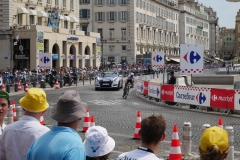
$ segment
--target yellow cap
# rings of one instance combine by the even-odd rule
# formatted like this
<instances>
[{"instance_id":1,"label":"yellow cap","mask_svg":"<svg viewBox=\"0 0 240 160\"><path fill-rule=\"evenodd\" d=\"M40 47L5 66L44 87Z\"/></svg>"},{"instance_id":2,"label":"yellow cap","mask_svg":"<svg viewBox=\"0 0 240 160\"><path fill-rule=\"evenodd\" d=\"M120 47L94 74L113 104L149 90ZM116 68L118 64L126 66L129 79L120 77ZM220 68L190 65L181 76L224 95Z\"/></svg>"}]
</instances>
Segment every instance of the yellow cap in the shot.
<instances>
[{"instance_id":1,"label":"yellow cap","mask_svg":"<svg viewBox=\"0 0 240 160\"><path fill-rule=\"evenodd\" d=\"M49 105L46 99L46 95L44 91L42 89L36 88L32 88L30 89L29 89L26 95L22 98L21 98L19 102L22 107L27 111L37 113L37 112L41 112L45 110L49 107Z\"/></svg>"},{"instance_id":2,"label":"yellow cap","mask_svg":"<svg viewBox=\"0 0 240 160\"><path fill-rule=\"evenodd\" d=\"M213 146L219 146L217 147L221 150L221 154L225 151L226 151L229 145L228 144L228 132L225 130L221 128L214 126L215 127L211 127L203 131L202 136L200 142L200 148L205 152L207 152L208 148L208 147Z\"/></svg>"}]
</instances>

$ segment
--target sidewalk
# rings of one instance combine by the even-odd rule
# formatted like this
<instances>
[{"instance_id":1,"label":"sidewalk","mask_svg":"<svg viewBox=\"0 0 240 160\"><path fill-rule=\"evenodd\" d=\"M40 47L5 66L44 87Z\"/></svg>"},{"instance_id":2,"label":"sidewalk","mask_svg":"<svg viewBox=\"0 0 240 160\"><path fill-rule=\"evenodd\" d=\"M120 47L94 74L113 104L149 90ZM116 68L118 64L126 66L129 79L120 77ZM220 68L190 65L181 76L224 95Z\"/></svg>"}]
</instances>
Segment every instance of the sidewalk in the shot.
<instances>
[{"instance_id":1,"label":"sidewalk","mask_svg":"<svg viewBox=\"0 0 240 160\"><path fill-rule=\"evenodd\" d=\"M90 85L90 80L86 80L84 81L84 85L83 85L83 81L81 80L82 81L78 81L77 85L75 84L73 84L69 87L69 85L67 84L61 88L58 89L61 89L71 88L74 87L79 87L89 85ZM9 95L12 96L21 94L25 93L24 88L24 87L25 86L21 85L22 88L23 89L17 92L15 92L15 90L14 86L10 86L10 91ZM55 84L54 87L50 87L50 85L46 83L46 88L43 88L43 90L55 90ZM93 80L91 80L91 85L94 85L95 81ZM32 84L29 84L29 89L34 87L33 86ZM40 88L40 84L38 84L37 83L36 88ZM59 86L60 88L60 84L59 82Z\"/></svg>"}]
</instances>

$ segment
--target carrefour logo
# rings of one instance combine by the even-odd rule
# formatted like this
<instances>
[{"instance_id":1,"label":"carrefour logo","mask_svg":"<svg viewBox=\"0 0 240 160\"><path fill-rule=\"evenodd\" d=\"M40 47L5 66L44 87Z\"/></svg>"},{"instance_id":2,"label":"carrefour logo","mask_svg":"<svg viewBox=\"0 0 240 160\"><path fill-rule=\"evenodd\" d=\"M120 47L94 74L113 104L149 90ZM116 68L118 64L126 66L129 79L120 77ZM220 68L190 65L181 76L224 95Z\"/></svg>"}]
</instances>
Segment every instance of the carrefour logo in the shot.
<instances>
[{"instance_id":1,"label":"carrefour logo","mask_svg":"<svg viewBox=\"0 0 240 160\"><path fill-rule=\"evenodd\" d=\"M197 100L199 104L203 104L206 100L206 95L205 97L204 93L200 92L201 93L197 94L196 99Z\"/></svg>"},{"instance_id":2,"label":"carrefour logo","mask_svg":"<svg viewBox=\"0 0 240 160\"><path fill-rule=\"evenodd\" d=\"M179 94L181 93L177 92L176 95L177 98L182 99L195 100L195 95L190 95L189 93L183 94Z\"/></svg>"},{"instance_id":3,"label":"carrefour logo","mask_svg":"<svg viewBox=\"0 0 240 160\"><path fill-rule=\"evenodd\" d=\"M173 91L168 91L162 90L161 93L163 95L168 95L172 96L173 95Z\"/></svg>"},{"instance_id":4,"label":"carrefour logo","mask_svg":"<svg viewBox=\"0 0 240 160\"><path fill-rule=\"evenodd\" d=\"M141 91L142 93L143 89L143 84L139 85L137 85L137 89Z\"/></svg>"},{"instance_id":5,"label":"carrefour logo","mask_svg":"<svg viewBox=\"0 0 240 160\"><path fill-rule=\"evenodd\" d=\"M232 97L226 96L218 96L214 94L214 95L211 96L211 98L214 102L218 100L219 101L233 102L233 95Z\"/></svg>"},{"instance_id":6,"label":"carrefour logo","mask_svg":"<svg viewBox=\"0 0 240 160\"><path fill-rule=\"evenodd\" d=\"M150 88L149 86L149 93L156 94L158 97L160 93L158 86L156 90L154 88Z\"/></svg>"}]
</instances>

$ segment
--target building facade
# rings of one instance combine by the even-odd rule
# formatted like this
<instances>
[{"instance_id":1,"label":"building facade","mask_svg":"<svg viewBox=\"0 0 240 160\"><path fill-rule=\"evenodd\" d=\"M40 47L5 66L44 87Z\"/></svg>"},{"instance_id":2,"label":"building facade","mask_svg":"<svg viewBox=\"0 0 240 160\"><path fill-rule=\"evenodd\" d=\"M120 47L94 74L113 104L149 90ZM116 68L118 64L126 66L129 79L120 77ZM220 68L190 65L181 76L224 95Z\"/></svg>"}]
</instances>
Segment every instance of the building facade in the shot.
<instances>
[{"instance_id":1,"label":"building facade","mask_svg":"<svg viewBox=\"0 0 240 160\"><path fill-rule=\"evenodd\" d=\"M100 62L96 48L97 38L101 36L97 33L90 32L87 36L80 30L79 23L79 0L23 0L19 1L7 0L2 0L0 3L0 44L2 51L0 55L0 68L6 68L7 66L19 68L19 69L26 68L35 69L39 64L39 53L49 53L52 57L52 68L65 67L82 67L99 66Z\"/></svg>"},{"instance_id":2,"label":"building facade","mask_svg":"<svg viewBox=\"0 0 240 160\"><path fill-rule=\"evenodd\" d=\"M235 30L234 28L230 28L222 27L222 42L223 40L222 44L223 42L222 47L222 51L224 55L224 57L229 57L230 55L230 57L236 52L235 47Z\"/></svg>"},{"instance_id":3,"label":"building facade","mask_svg":"<svg viewBox=\"0 0 240 160\"><path fill-rule=\"evenodd\" d=\"M236 39L235 43L236 53L239 58L240 54L240 9L237 13L236 18L235 33L235 39Z\"/></svg>"},{"instance_id":4,"label":"building facade","mask_svg":"<svg viewBox=\"0 0 240 160\"><path fill-rule=\"evenodd\" d=\"M100 33L102 37L103 53L104 62L126 62L130 64L135 63L142 63L144 55L150 55L154 51L162 51L167 55L179 55L179 28L178 24L179 12L177 6L177 0L90 0L80 0L80 28L86 33L91 31Z\"/></svg>"}]
</instances>

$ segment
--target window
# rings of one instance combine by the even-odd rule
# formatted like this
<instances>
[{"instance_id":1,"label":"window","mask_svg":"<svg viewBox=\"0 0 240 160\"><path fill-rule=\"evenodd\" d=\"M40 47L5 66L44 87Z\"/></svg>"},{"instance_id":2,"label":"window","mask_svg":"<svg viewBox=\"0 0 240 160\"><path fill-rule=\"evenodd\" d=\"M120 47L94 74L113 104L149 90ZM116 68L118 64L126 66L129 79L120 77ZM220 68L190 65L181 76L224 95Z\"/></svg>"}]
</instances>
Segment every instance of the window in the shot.
<instances>
[{"instance_id":1,"label":"window","mask_svg":"<svg viewBox=\"0 0 240 160\"><path fill-rule=\"evenodd\" d=\"M126 51L126 45L122 45L122 51Z\"/></svg>"},{"instance_id":2,"label":"window","mask_svg":"<svg viewBox=\"0 0 240 160\"><path fill-rule=\"evenodd\" d=\"M58 4L58 0L55 0L55 5L58 6L59 2Z\"/></svg>"},{"instance_id":3,"label":"window","mask_svg":"<svg viewBox=\"0 0 240 160\"><path fill-rule=\"evenodd\" d=\"M21 25L22 25L22 18L23 14L18 14L17 18L18 16L18 24Z\"/></svg>"},{"instance_id":4,"label":"window","mask_svg":"<svg viewBox=\"0 0 240 160\"><path fill-rule=\"evenodd\" d=\"M121 11L120 13L119 11L119 20L122 21L127 21L127 13L129 13L125 11Z\"/></svg>"},{"instance_id":5,"label":"window","mask_svg":"<svg viewBox=\"0 0 240 160\"><path fill-rule=\"evenodd\" d=\"M104 36L103 35L103 31L102 28L98 28L98 33L100 33L100 37Z\"/></svg>"},{"instance_id":6,"label":"window","mask_svg":"<svg viewBox=\"0 0 240 160\"><path fill-rule=\"evenodd\" d=\"M109 31L110 35L110 37L109 35L110 39L114 39L114 28L111 28L109 29L110 33Z\"/></svg>"},{"instance_id":7,"label":"window","mask_svg":"<svg viewBox=\"0 0 240 160\"><path fill-rule=\"evenodd\" d=\"M127 4L127 0L119 0L121 6L122 5L126 5Z\"/></svg>"},{"instance_id":8,"label":"window","mask_svg":"<svg viewBox=\"0 0 240 160\"><path fill-rule=\"evenodd\" d=\"M64 28L67 29L68 29L68 21L66 20L64 20Z\"/></svg>"},{"instance_id":9,"label":"window","mask_svg":"<svg viewBox=\"0 0 240 160\"><path fill-rule=\"evenodd\" d=\"M95 0L95 5L100 6L106 5L105 4L105 0Z\"/></svg>"},{"instance_id":10,"label":"window","mask_svg":"<svg viewBox=\"0 0 240 160\"><path fill-rule=\"evenodd\" d=\"M115 1L117 0L107 0L109 3L109 5L115 5Z\"/></svg>"},{"instance_id":11,"label":"window","mask_svg":"<svg viewBox=\"0 0 240 160\"><path fill-rule=\"evenodd\" d=\"M73 10L74 9L73 5L74 7L73 0L70 0L70 9Z\"/></svg>"},{"instance_id":12,"label":"window","mask_svg":"<svg viewBox=\"0 0 240 160\"><path fill-rule=\"evenodd\" d=\"M80 16L78 17L82 18L86 18L84 19L90 18L90 10L88 9L82 9L84 10L80 10Z\"/></svg>"},{"instance_id":13,"label":"window","mask_svg":"<svg viewBox=\"0 0 240 160\"><path fill-rule=\"evenodd\" d=\"M121 28L121 36L122 40L126 40L126 28Z\"/></svg>"},{"instance_id":14,"label":"window","mask_svg":"<svg viewBox=\"0 0 240 160\"><path fill-rule=\"evenodd\" d=\"M66 7L66 0L62 0L62 3L63 7Z\"/></svg>"},{"instance_id":15,"label":"window","mask_svg":"<svg viewBox=\"0 0 240 160\"><path fill-rule=\"evenodd\" d=\"M30 21L30 25L35 24L34 18L35 19L34 15L30 15L29 17Z\"/></svg>"},{"instance_id":16,"label":"window","mask_svg":"<svg viewBox=\"0 0 240 160\"><path fill-rule=\"evenodd\" d=\"M80 0L80 4L90 4L90 0Z\"/></svg>"},{"instance_id":17,"label":"window","mask_svg":"<svg viewBox=\"0 0 240 160\"><path fill-rule=\"evenodd\" d=\"M108 12L107 14L108 20L109 22L113 22L116 21L117 17L115 16L117 15L116 12Z\"/></svg>"},{"instance_id":18,"label":"window","mask_svg":"<svg viewBox=\"0 0 240 160\"><path fill-rule=\"evenodd\" d=\"M51 4L50 0L46 0L46 2L47 4Z\"/></svg>"},{"instance_id":19,"label":"window","mask_svg":"<svg viewBox=\"0 0 240 160\"><path fill-rule=\"evenodd\" d=\"M38 25L42 25L42 17L38 17Z\"/></svg>"},{"instance_id":20,"label":"window","mask_svg":"<svg viewBox=\"0 0 240 160\"><path fill-rule=\"evenodd\" d=\"M104 22L105 20L105 12L97 12L95 15L95 20L98 22Z\"/></svg>"},{"instance_id":21,"label":"window","mask_svg":"<svg viewBox=\"0 0 240 160\"><path fill-rule=\"evenodd\" d=\"M109 45L109 50L110 52L114 52L115 50L115 46L113 45Z\"/></svg>"},{"instance_id":22,"label":"window","mask_svg":"<svg viewBox=\"0 0 240 160\"><path fill-rule=\"evenodd\" d=\"M86 36L87 34L87 26L82 26L82 31L86 32L85 33Z\"/></svg>"}]
</instances>

